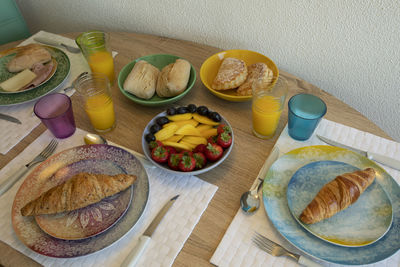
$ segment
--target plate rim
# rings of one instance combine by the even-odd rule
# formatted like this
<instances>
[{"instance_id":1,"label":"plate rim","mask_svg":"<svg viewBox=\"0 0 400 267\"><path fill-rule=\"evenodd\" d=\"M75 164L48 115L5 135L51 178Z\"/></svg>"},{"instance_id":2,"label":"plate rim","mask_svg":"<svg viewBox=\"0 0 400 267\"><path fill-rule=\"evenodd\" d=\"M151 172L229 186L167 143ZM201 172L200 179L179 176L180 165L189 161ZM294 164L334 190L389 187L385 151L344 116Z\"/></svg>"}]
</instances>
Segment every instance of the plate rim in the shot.
<instances>
[{"instance_id":1,"label":"plate rim","mask_svg":"<svg viewBox=\"0 0 400 267\"><path fill-rule=\"evenodd\" d=\"M288 183L288 186L286 192L286 198L288 199L288 207L290 212L297 222L306 230L315 236L321 239L322 240L335 245L345 247L363 247L374 243L381 239L389 230L393 222L393 207L390 199L386 192L378 182L377 183L377 187L378 185L383 192L383 193L389 201L390 202L391 214L390 222L388 226L382 234L376 239L366 244L358 245L349 245L343 244L326 239L314 232L309 228L295 215L293 209L292 211L290 203L289 198L290 200L288 193L290 185L293 181L294 177L298 171L307 166L314 164L330 162L339 163L355 168L359 171L361 169L357 167L347 163L341 161L327 160L323 160L321 161L315 161L308 163L301 167L293 174ZM296 199L291 199L294 200Z\"/></svg>"},{"instance_id":2,"label":"plate rim","mask_svg":"<svg viewBox=\"0 0 400 267\"><path fill-rule=\"evenodd\" d=\"M322 255L316 255L312 254L303 247L295 244L291 239L293 238L287 236L279 230L279 226L277 221L270 217L268 213L268 202L266 188L268 176L272 168L279 160L285 156L289 156L306 148L321 148L321 150L325 150L326 155L326 150L346 152L348 154L353 158L360 160L360 164L367 163L377 169L383 174L388 177L388 185L397 185L395 191L400 193L400 187L396 180L381 167L367 158L352 151L342 148L325 145L316 145L312 146L306 146L294 149L284 154L273 164L265 177L263 187L263 203L266 214L274 227L280 234L284 238L291 244L309 256L316 258L325 262L341 264L355 265L375 263L387 259L400 250L400 246L393 249L390 244L384 248L387 249L391 249L384 258L379 258L375 257L367 262L360 262L360 260L352 258L353 262L348 259L338 260L340 259L333 260L326 257L330 256L325 253ZM365 250L372 249L369 247L374 247L386 241L388 233L395 231L400 232L400 230L394 228L395 221L400 220L400 215L399 211L400 203L393 207L393 213L398 215L397 216L393 215L394 221L388 232L384 237L369 246L356 248L342 247L327 243L315 237L299 226L300 231L308 238L313 239L313 242L324 242L327 246L332 246L331 249L338 249L344 251L353 251L365 254ZM392 197L396 197L396 195L389 194L386 187L382 186L387 193L393 205L397 204L393 202ZM289 220L295 220L291 215ZM290 228L294 231L293 227ZM284 197L285 201L286 197Z\"/></svg>"}]
</instances>

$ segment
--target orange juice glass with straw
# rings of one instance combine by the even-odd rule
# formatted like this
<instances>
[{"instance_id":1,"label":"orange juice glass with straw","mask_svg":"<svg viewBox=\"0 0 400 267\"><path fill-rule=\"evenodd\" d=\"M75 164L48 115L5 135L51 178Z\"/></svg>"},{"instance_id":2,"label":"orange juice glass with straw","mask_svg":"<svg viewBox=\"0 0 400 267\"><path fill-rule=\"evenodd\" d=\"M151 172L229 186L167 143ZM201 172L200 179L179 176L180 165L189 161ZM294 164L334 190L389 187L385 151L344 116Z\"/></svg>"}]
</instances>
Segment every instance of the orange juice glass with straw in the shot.
<instances>
[{"instance_id":1,"label":"orange juice glass with straw","mask_svg":"<svg viewBox=\"0 0 400 267\"><path fill-rule=\"evenodd\" d=\"M252 118L253 134L258 137L264 139L268 139L274 136L277 129L286 98L288 89L286 80L281 77L273 87L268 81L261 79L255 81L252 86L253 93L252 102Z\"/></svg>"},{"instance_id":2,"label":"orange juice glass with straw","mask_svg":"<svg viewBox=\"0 0 400 267\"><path fill-rule=\"evenodd\" d=\"M98 132L106 132L112 130L115 126L115 117L114 106L110 90L109 81L106 75L98 73L93 73L80 76L78 78L74 83L75 88L81 97L86 112L94 129Z\"/></svg>"},{"instance_id":3,"label":"orange juice glass with straw","mask_svg":"<svg viewBox=\"0 0 400 267\"><path fill-rule=\"evenodd\" d=\"M115 80L114 62L111 51L110 46L110 38L108 34L104 32L100 31L93 31L84 33L78 37L79 45L93 73L101 73L106 75L111 83L113 84Z\"/></svg>"}]
</instances>

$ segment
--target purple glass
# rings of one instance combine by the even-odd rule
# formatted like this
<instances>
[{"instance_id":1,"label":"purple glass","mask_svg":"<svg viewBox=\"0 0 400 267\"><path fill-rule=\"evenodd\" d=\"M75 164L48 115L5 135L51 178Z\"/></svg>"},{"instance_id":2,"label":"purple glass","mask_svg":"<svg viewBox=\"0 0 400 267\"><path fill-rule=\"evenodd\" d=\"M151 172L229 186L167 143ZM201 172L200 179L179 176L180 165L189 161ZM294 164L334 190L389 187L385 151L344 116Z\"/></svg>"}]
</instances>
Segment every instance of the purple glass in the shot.
<instances>
[{"instance_id":1,"label":"purple glass","mask_svg":"<svg viewBox=\"0 0 400 267\"><path fill-rule=\"evenodd\" d=\"M34 112L38 118L40 118L42 122L52 133L55 137L60 138L66 138L70 136L75 132L76 128L73 113L71 99L67 95L59 93L50 94L43 97L38 101L36 103L34 107Z\"/></svg>"}]
</instances>

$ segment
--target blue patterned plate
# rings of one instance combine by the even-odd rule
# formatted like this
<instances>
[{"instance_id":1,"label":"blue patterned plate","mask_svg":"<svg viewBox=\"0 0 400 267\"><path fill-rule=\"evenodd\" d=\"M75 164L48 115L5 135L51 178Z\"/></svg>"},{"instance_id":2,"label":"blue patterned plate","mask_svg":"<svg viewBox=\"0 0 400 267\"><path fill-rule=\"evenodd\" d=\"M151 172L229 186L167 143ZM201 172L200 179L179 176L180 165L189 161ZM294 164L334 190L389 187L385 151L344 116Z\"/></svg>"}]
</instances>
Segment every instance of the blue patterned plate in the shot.
<instances>
[{"instance_id":1,"label":"blue patterned plate","mask_svg":"<svg viewBox=\"0 0 400 267\"><path fill-rule=\"evenodd\" d=\"M385 259L397 252L400 248L400 188L394 179L379 166L367 158L348 150L336 147L328 146L310 146L296 149L287 153L278 159L271 167L264 181L263 188L263 200L265 208L269 218L277 230L292 244L305 253L319 259L332 263L352 265L371 264ZM392 204L393 218L393 222L388 232L379 240L369 245L361 247L345 247L332 244L314 236L302 227L293 217L289 209L286 194L287 187L291 178L296 171L303 166L313 162L327 160L344 162L361 169L369 167L373 167L377 173L375 182L379 183L389 197Z\"/></svg>"},{"instance_id":2,"label":"blue patterned plate","mask_svg":"<svg viewBox=\"0 0 400 267\"><path fill-rule=\"evenodd\" d=\"M324 185L334 179L338 175L359 170L360 169L353 166L342 162L332 161L318 161L305 165L295 172L288 185L287 192L287 198L290 211L294 217L306 230L325 241L338 245L348 247L356 247L365 246L377 241L389 230L392 222L392 205L386 193L377 182L373 182L364 192L357 201L347 208L331 217L314 224L305 224L298 218L302 212L317 194Z\"/></svg>"}]
</instances>

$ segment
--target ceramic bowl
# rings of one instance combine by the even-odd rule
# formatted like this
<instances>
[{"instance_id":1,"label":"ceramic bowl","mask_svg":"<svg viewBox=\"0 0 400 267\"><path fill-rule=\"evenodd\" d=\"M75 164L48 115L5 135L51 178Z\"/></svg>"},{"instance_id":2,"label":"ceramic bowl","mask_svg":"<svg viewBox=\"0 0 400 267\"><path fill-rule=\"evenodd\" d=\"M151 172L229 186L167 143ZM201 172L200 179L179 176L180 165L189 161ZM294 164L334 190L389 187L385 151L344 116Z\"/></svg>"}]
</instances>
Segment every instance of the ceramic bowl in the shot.
<instances>
[{"instance_id":1,"label":"ceramic bowl","mask_svg":"<svg viewBox=\"0 0 400 267\"><path fill-rule=\"evenodd\" d=\"M215 90L211 88L212 83L218 72L218 70L224 58L231 57L237 58L243 60L247 66L259 62L265 63L273 72L274 76L273 84L275 84L278 79L279 75L279 71L277 67L273 61L269 58L259 53L253 51L247 50L240 50L237 49L233 50L229 50L220 52L213 55L204 61L201 67L200 72L200 77L202 82L209 91L213 94L218 97L229 101L238 102L242 102L251 100L252 96L240 96L236 95L236 91L234 89L230 90Z\"/></svg>"},{"instance_id":2,"label":"ceramic bowl","mask_svg":"<svg viewBox=\"0 0 400 267\"><path fill-rule=\"evenodd\" d=\"M206 166L202 169L196 170L189 172L176 171L169 168L167 164L162 164L158 163L152 159L151 155L151 151L148 144L145 139L145 135L149 133L152 125L156 123L156 119L163 116L167 116L166 112L162 112L153 118L147 125L144 130L142 137L142 148L147 159L152 162L152 164L171 173L185 175L195 175L199 174L204 173L213 169L223 162L228 156L231 152L233 148L234 142L234 135L232 126L229 123L221 114L221 123L225 124L231 128L232 132L231 134L232 138L232 143L228 149L224 149L223 155L218 161L214 162L207 162Z\"/></svg>"},{"instance_id":3,"label":"ceramic bowl","mask_svg":"<svg viewBox=\"0 0 400 267\"><path fill-rule=\"evenodd\" d=\"M142 60L146 61L161 70L167 65L174 62L181 57L173 55L165 54L152 54L154 55L149 55L138 58L124 66L120 72L118 76L118 85L121 92L124 96L136 103L147 106L160 106L170 104L175 102L179 100L185 96L193 87L195 83L196 79L196 72L193 66L191 65L190 75L187 87L182 93L176 96L168 98L164 98L160 97L156 94L151 98L146 100L138 97L127 91L123 87L125 80L131 71L134 66L138 61Z\"/></svg>"}]
</instances>

